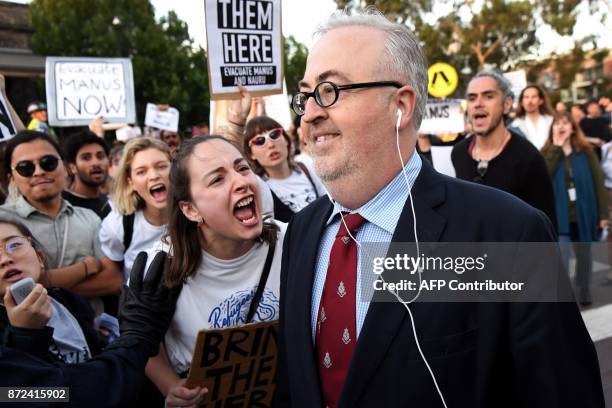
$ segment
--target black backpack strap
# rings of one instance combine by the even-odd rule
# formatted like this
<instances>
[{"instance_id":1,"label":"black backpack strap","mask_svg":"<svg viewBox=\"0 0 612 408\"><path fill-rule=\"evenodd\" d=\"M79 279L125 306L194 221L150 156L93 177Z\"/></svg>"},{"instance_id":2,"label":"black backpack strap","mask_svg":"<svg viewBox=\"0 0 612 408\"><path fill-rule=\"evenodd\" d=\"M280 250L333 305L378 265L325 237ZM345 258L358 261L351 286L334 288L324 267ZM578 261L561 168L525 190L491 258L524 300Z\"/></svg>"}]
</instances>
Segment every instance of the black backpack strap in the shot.
<instances>
[{"instance_id":1,"label":"black backpack strap","mask_svg":"<svg viewBox=\"0 0 612 408\"><path fill-rule=\"evenodd\" d=\"M287 223L290 221L294 214L294 213L289 206L283 203L273 191L271 191L273 199L273 203L274 219L282 222Z\"/></svg>"},{"instance_id":2,"label":"black backpack strap","mask_svg":"<svg viewBox=\"0 0 612 408\"><path fill-rule=\"evenodd\" d=\"M135 217L135 212L128 215L123 215L122 219L123 223L124 236L123 239L124 249L124 253L126 252L132 241Z\"/></svg>"},{"instance_id":3,"label":"black backpack strap","mask_svg":"<svg viewBox=\"0 0 612 408\"><path fill-rule=\"evenodd\" d=\"M269 243L268 253L265 262L259 282L257 289L253 298L250 305L246 320L246 323L251 323L264 291L265 287L269 274L271 266L272 261L274 256L275 246L275 242Z\"/></svg>"},{"instance_id":4,"label":"black backpack strap","mask_svg":"<svg viewBox=\"0 0 612 408\"><path fill-rule=\"evenodd\" d=\"M308 179L312 186L315 192L317 199L320 195L318 191L311 175L307 167L304 163L297 161L296 162L297 166L302 170Z\"/></svg>"}]
</instances>

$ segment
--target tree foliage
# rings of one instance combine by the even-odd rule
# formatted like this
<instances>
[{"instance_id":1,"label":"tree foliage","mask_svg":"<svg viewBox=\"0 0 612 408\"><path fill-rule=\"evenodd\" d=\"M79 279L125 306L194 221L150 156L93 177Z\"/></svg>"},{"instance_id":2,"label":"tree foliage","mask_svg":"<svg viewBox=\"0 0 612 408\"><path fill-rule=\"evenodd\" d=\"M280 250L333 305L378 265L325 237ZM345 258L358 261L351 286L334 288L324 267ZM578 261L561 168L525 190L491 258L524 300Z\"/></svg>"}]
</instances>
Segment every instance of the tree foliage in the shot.
<instances>
[{"instance_id":1,"label":"tree foliage","mask_svg":"<svg viewBox=\"0 0 612 408\"><path fill-rule=\"evenodd\" d=\"M144 119L146 102L170 104L181 112L181 127L208 121L209 107L208 76L205 50L194 48L193 41L189 36L186 24L173 12L156 22L153 8L149 0L98 0L94 1L70 0L33 0L30 6L30 15L35 32L32 37L32 49L40 55L59 56L127 57L132 60L138 118Z\"/></svg>"},{"instance_id":2,"label":"tree foliage","mask_svg":"<svg viewBox=\"0 0 612 408\"><path fill-rule=\"evenodd\" d=\"M335 0L338 7L352 9L374 5L393 20L407 23L412 26L423 43L428 59L433 62L441 60L452 63L459 67L467 66L473 72L486 66L491 66L501 69L510 69L517 65L524 56L535 53L539 44L535 34L538 25L547 24L560 35L572 35L576 20L576 6L580 0L457 0L452 2L452 11L446 15L434 16L431 12L435 5L448 6L450 0L420 0L415 2L407 0Z\"/></svg>"},{"instance_id":3,"label":"tree foliage","mask_svg":"<svg viewBox=\"0 0 612 408\"><path fill-rule=\"evenodd\" d=\"M305 71L307 57L308 55L308 50L306 46L298 41L293 36L285 37L284 46L284 57L285 77L288 94L292 94L296 92L298 85L298 83L302 78Z\"/></svg>"}]
</instances>

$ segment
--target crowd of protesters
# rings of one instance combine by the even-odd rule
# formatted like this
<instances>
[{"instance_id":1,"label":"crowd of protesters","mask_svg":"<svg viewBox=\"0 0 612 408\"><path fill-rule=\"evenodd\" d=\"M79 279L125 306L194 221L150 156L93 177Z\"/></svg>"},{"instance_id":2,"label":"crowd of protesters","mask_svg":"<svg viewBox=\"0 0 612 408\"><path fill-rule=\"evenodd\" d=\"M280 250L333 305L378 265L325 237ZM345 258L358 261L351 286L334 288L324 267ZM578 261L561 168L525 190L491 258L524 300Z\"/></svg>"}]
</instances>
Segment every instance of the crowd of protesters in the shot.
<instances>
[{"instance_id":1,"label":"crowd of protesters","mask_svg":"<svg viewBox=\"0 0 612 408\"><path fill-rule=\"evenodd\" d=\"M47 123L46 104L34 101L27 110L33 121L2 146L3 203L0 207L0 294L5 298L0 310L0 334L3 346L19 349L49 361L71 364L84 362L101 353L119 334L112 322L119 313L119 292L127 280L140 252L147 251L151 259L161 248L171 255L163 275L168 288L181 287L167 333L145 367L150 394L141 397L172 408L197 404L207 390L184 386L199 329L220 328L279 319L281 261L286 225L294 215L328 193L308 155L308 147L299 136L300 129L287 129L268 115L247 118L250 95L242 88L242 99L234 101L231 134L185 137L179 132L159 131L108 145L98 119L87 129L81 129L61 140ZM509 82L495 70L476 74L466 87L466 132L452 138L419 134L418 147L422 156L431 162L430 145L454 144L452 162L458 178L506 191L545 213L555 228L560 243L573 242L576 259L575 285L580 305L592 304L592 258L589 243L601 238L612 216L612 139L610 120L612 105L607 98L569 106L559 101L554 111L544 88L531 84L520 92L515 110ZM7 287L29 276L37 284L23 303L16 306ZM611 271L602 285L612 285ZM236 303L247 307L235 309Z\"/></svg>"}]
</instances>

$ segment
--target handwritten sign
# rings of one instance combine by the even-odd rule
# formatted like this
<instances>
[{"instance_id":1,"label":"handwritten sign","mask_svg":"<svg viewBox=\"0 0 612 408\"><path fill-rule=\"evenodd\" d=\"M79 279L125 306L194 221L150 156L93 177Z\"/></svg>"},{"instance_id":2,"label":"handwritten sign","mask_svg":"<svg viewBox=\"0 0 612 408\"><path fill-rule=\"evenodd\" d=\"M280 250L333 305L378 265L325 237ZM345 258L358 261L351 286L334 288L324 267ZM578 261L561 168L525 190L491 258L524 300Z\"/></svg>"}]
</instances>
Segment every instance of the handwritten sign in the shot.
<instances>
[{"instance_id":1,"label":"handwritten sign","mask_svg":"<svg viewBox=\"0 0 612 408\"><path fill-rule=\"evenodd\" d=\"M159 129L177 132L179 123L179 111L172 107L168 107L168 109L162 110L156 105L151 103L147 103L146 108L145 125Z\"/></svg>"},{"instance_id":2,"label":"handwritten sign","mask_svg":"<svg viewBox=\"0 0 612 408\"><path fill-rule=\"evenodd\" d=\"M254 96L261 96L282 93L283 65L283 56L281 26L281 0L206 0L205 4L209 78L209 84L211 99L224 99L239 98L238 85L244 85Z\"/></svg>"},{"instance_id":3,"label":"handwritten sign","mask_svg":"<svg viewBox=\"0 0 612 408\"><path fill-rule=\"evenodd\" d=\"M100 116L104 117L109 123L135 123L135 109L132 67L130 59L121 59L66 57L48 57L46 63L46 85L49 123L54 126L78 126L87 125L93 119Z\"/></svg>"},{"instance_id":4,"label":"handwritten sign","mask_svg":"<svg viewBox=\"0 0 612 408\"><path fill-rule=\"evenodd\" d=\"M418 133L430 134L453 133L459 133L464 131L464 116L461 107L461 100L457 99L447 99L441 100L429 99L427 103L424 116Z\"/></svg>"},{"instance_id":5,"label":"handwritten sign","mask_svg":"<svg viewBox=\"0 0 612 408\"><path fill-rule=\"evenodd\" d=\"M13 137L16 133L16 127L12 120L8 106L8 104L5 100L2 92L0 92L0 142L3 142Z\"/></svg>"},{"instance_id":6,"label":"handwritten sign","mask_svg":"<svg viewBox=\"0 0 612 408\"><path fill-rule=\"evenodd\" d=\"M270 407L274 395L277 358L277 343L278 321L273 321L246 325L233 328L208 330L202 330L198 334L195 350L190 371L186 383L186 387L205 386L210 390L200 406L211 407Z\"/></svg>"}]
</instances>

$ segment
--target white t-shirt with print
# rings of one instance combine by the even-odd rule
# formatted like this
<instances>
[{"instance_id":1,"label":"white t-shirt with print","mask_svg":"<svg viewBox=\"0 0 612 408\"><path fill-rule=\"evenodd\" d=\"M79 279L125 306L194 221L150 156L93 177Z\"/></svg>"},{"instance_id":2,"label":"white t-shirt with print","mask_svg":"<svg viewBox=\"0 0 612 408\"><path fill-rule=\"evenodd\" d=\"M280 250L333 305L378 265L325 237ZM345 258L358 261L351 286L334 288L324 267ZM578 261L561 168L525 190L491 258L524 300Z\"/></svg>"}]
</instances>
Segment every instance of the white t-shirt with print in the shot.
<instances>
[{"instance_id":1,"label":"white t-shirt with print","mask_svg":"<svg viewBox=\"0 0 612 408\"><path fill-rule=\"evenodd\" d=\"M189 278L183 286L177 302L175 313L165 337L165 347L171 364L178 374L187 371L190 367L196 343L198 330L213 328L225 328L244 324L247 316L251 301L256 291L267 255L269 246L265 243L256 243L244 256L231 260L222 260L202 251L201 264L196 274ZM266 285L252 322L277 320L279 316L280 274L283 241L286 229L286 224L275 221L280 229L270 270Z\"/></svg>"},{"instance_id":2,"label":"white t-shirt with print","mask_svg":"<svg viewBox=\"0 0 612 408\"><path fill-rule=\"evenodd\" d=\"M158 243L166 230L166 225L159 226L150 224L146 219L142 210L135 211L132 239L127 251L124 249L124 242L123 215L113 209L102 222L99 235L102 251L106 257L116 262L123 262L123 266L124 282L128 278L134 261L139 252L148 250Z\"/></svg>"},{"instance_id":3,"label":"white t-shirt with print","mask_svg":"<svg viewBox=\"0 0 612 408\"><path fill-rule=\"evenodd\" d=\"M314 184L316 188L316 193L308 177L301 169L293 170L290 176L285 179L280 179L266 178L266 182L272 191L280 200L284 204L291 209L294 213L298 212L321 196L326 194L326 188L316 174L314 168L306 163L303 163L307 168Z\"/></svg>"}]
</instances>

